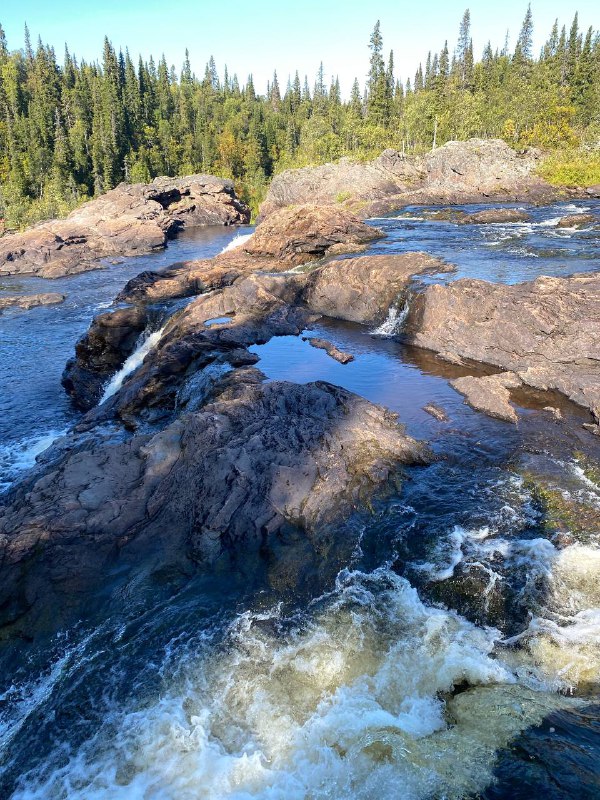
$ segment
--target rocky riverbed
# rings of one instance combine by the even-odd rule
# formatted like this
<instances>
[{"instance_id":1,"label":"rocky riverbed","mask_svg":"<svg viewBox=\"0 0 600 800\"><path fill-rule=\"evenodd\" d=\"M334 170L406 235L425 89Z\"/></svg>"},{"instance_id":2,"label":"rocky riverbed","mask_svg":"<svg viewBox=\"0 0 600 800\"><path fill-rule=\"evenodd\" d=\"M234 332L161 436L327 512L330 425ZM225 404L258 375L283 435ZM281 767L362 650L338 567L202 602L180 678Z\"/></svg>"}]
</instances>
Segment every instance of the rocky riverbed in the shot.
<instances>
[{"instance_id":1,"label":"rocky riverbed","mask_svg":"<svg viewBox=\"0 0 600 800\"><path fill-rule=\"evenodd\" d=\"M11 797L258 797L389 797L400 783L410 798L511 798L515 785L543 785L549 798L564 800L563 786L577 786L581 797L595 798L600 656L597 645L600 516L597 347L598 303L597 204L460 207L447 214L418 206L365 224L343 202L271 209L256 230L193 255L193 246L177 264L128 261L123 279L111 278L108 295L78 343L62 380L75 405L62 436L0 498L0 612L4 682L0 710L1 791ZM66 304L27 311L30 321L57 319ZM24 314L8 308L3 317L11 331ZM563 227L564 216L591 217Z\"/></svg>"}]
</instances>

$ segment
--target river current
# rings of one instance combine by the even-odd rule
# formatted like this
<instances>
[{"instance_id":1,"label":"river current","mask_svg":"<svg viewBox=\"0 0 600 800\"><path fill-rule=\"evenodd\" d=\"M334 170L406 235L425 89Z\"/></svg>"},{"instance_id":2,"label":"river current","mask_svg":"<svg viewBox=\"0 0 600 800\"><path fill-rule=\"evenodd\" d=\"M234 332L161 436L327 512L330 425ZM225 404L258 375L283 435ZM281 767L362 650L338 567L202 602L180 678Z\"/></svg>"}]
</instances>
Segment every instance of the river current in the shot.
<instances>
[{"instance_id":1,"label":"river current","mask_svg":"<svg viewBox=\"0 0 600 800\"><path fill-rule=\"evenodd\" d=\"M60 634L42 650L0 670L0 796L18 800L198 800L372 800L524 800L543 794L550 800L600 798L600 480L598 440L582 428L588 414L560 397L525 390L514 396L521 420L516 427L471 410L447 381L467 372L396 341L403 311L397 308L380 330L323 320L303 336L322 336L356 357L343 366L299 337L281 337L252 348L268 380L331 381L397 412L411 435L429 441L439 458L429 467L404 470L400 486L324 534L319 560L308 556L303 537L283 537L268 558L243 553L226 568L167 584L163 592L135 590L101 617ZM60 375L78 337L132 275L182 260L216 255L236 235L232 230L213 229L191 232L171 243L166 251L62 280L3 279L1 292L59 291L67 295L64 305L4 313L0 319L0 480L6 486L19 477L46 443L78 419L60 387ZM457 273L424 278L437 282L469 277L508 282L600 269L599 231L556 228L559 217L590 209L592 201L530 209L531 223L475 226L423 219L416 208L372 221L388 234L368 252L389 253L424 250L457 265ZM423 409L429 402L443 408L449 420L440 422ZM564 421L556 422L547 407L559 407Z\"/></svg>"}]
</instances>

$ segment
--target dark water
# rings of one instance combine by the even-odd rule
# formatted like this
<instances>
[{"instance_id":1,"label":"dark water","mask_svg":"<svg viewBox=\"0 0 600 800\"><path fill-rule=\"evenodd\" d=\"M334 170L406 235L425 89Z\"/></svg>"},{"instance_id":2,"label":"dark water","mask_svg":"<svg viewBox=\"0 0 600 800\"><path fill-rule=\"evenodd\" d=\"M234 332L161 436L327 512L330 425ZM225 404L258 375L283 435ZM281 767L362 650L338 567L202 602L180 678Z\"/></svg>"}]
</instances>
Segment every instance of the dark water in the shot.
<instances>
[{"instance_id":1,"label":"dark water","mask_svg":"<svg viewBox=\"0 0 600 800\"><path fill-rule=\"evenodd\" d=\"M600 458L597 441L580 427L588 415L568 402L527 391L517 396L519 427L491 419L469 409L447 381L465 372L359 326L327 322L305 333L322 336L355 356L355 362L342 366L298 337L283 337L253 348L268 379L332 381L396 411L411 435L429 440L439 459L427 468L405 470L400 483L366 510L322 533L316 553L304 537L292 533L271 544L267 554L243 554L209 574L147 592L141 584L100 623L67 632L0 679L0 796L19 798L235 799L400 798L404 800L493 800L534 797L537 786L551 799L600 797L598 707L600 699L600 489L586 473L586 458ZM552 226L533 226L508 245L512 226L464 226L392 219L377 221L389 234L372 252L424 249L459 265L459 274L508 281L598 268L598 240L585 231L555 237L562 254L532 257L529 250L546 246ZM28 403L4 405L3 435L13 442L26 416L31 431L40 415L49 429L67 424L73 418L56 385L72 347L99 303L107 302L130 276L148 267L146 258L119 267L120 274L93 273L66 281L76 310L60 324L60 307L0 318L13 329L13 372L21 359L40 360L39 340L49 342L43 361L48 377L29 367ZM218 251L226 241L181 239L151 265ZM541 488L559 493L571 513L569 538L557 541ZM531 211L542 222L572 211L558 206ZM439 422L422 409L430 401L445 409L449 421ZM549 404L560 406L566 421L557 425L543 408ZM37 332L38 342L29 342L28 324ZM36 396L47 385L46 402Z\"/></svg>"}]
</instances>

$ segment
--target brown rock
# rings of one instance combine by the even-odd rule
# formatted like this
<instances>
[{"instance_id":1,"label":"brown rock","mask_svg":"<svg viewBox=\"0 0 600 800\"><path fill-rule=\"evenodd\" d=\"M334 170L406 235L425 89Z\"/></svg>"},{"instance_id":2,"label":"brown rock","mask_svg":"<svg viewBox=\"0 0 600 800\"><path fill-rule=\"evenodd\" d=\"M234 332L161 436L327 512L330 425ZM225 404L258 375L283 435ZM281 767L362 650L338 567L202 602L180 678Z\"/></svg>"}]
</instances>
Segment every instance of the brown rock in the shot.
<instances>
[{"instance_id":1,"label":"brown rock","mask_svg":"<svg viewBox=\"0 0 600 800\"><path fill-rule=\"evenodd\" d=\"M402 291L406 289L414 275L453 271L454 267L439 259L423 253L416 252L397 255L386 255L366 256L333 261L310 274L305 299L311 311L336 318L361 323L371 323L383 320L391 307L397 300Z\"/></svg>"},{"instance_id":2,"label":"brown rock","mask_svg":"<svg viewBox=\"0 0 600 800\"><path fill-rule=\"evenodd\" d=\"M588 273L565 278L540 277L534 281L513 285L494 284L476 280L459 280L447 286L431 285L413 298L404 327L404 336L409 343L437 352L486 363L516 373L525 384L542 390L555 389L595 414L600 407L600 273Z\"/></svg>"},{"instance_id":3,"label":"brown rock","mask_svg":"<svg viewBox=\"0 0 600 800\"><path fill-rule=\"evenodd\" d=\"M249 222L250 211L235 195L232 182L205 175L196 175L185 178L158 178L151 184L121 185L75 210L65 219L41 223L23 232L5 235L0 240L0 274L35 274L49 279L101 267L100 259L139 254L164 247L168 238L184 227L212 224L230 225Z\"/></svg>"},{"instance_id":4,"label":"brown rock","mask_svg":"<svg viewBox=\"0 0 600 800\"><path fill-rule=\"evenodd\" d=\"M354 356L352 354L342 351L329 341L317 337L309 338L304 337L304 341L308 341L312 347L326 351L330 357L342 364L346 364L354 360Z\"/></svg>"},{"instance_id":5,"label":"brown rock","mask_svg":"<svg viewBox=\"0 0 600 800\"><path fill-rule=\"evenodd\" d=\"M557 225L560 228L583 228L588 227L598 222L598 218L594 215L590 214L576 214L564 216L560 219Z\"/></svg>"},{"instance_id":6,"label":"brown rock","mask_svg":"<svg viewBox=\"0 0 600 800\"><path fill-rule=\"evenodd\" d=\"M511 223L526 222L531 220L531 216L527 213L517 209L505 208L497 208L495 209L489 209L474 213L465 215L459 220L460 224L480 224L503 223Z\"/></svg>"},{"instance_id":7,"label":"brown rock","mask_svg":"<svg viewBox=\"0 0 600 800\"><path fill-rule=\"evenodd\" d=\"M39 293L41 294L27 295L0 296L0 312L5 309L11 307L17 307L26 310L43 305L52 305L62 303L65 299L65 295L57 293Z\"/></svg>"},{"instance_id":8,"label":"brown rock","mask_svg":"<svg viewBox=\"0 0 600 800\"><path fill-rule=\"evenodd\" d=\"M243 248L249 255L278 260L288 264L297 265L322 258L335 246L347 244L352 247L366 243L382 237L382 231L367 225L343 209L305 204L282 209L274 213L259 225L251 239ZM339 252L338 246L334 252Z\"/></svg>"},{"instance_id":9,"label":"brown rock","mask_svg":"<svg viewBox=\"0 0 600 800\"><path fill-rule=\"evenodd\" d=\"M432 403L427 403L423 408L424 411L432 416L437 420L443 422L449 421L449 418L445 410L436 404Z\"/></svg>"},{"instance_id":10,"label":"brown rock","mask_svg":"<svg viewBox=\"0 0 600 800\"><path fill-rule=\"evenodd\" d=\"M517 388L523 384L516 374L508 372L496 375L481 377L468 376L456 379L450 382L457 391L465 396L467 403L476 410L482 411L488 415L506 421L515 423L519 420L516 413L510 402L510 388Z\"/></svg>"}]
</instances>

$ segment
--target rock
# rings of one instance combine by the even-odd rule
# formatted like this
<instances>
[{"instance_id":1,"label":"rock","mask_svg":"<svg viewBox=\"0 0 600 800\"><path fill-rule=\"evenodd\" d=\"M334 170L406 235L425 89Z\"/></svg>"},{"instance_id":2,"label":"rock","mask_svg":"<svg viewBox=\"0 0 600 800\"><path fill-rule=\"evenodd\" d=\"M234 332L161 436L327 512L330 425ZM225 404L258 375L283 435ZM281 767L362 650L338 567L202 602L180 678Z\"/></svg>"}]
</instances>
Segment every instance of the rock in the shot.
<instances>
[{"instance_id":1,"label":"rock","mask_svg":"<svg viewBox=\"0 0 600 800\"><path fill-rule=\"evenodd\" d=\"M209 564L232 548L248 546L258 549L285 526L293 526L316 543L324 526L339 521L389 480L400 464L424 464L430 460L428 448L406 435L394 414L340 388L324 383L301 385L279 382L261 384L255 370L239 370L226 376L209 403L197 411L185 413L156 433L128 436L106 432L72 436L0 501L0 628L5 636L53 630L79 616L95 592L110 585L114 592L141 569L150 574L172 568L189 572L196 564Z\"/></svg>"},{"instance_id":2,"label":"rock","mask_svg":"<svg viewBox=\"0 0 600 800\"><path fill-rule=\"evenodd\" d=\"M505 208L498 208L496 209L489 209L470 214L466 214L458 220L460 224L482 224L527 222L531 220L531 216L527 213L517 209Z\"/></svg>"},{"instance_id":3,"label":"rock","mask_svg":"<svg viewBox=\"0 0 600 800\"><path fill-rule=\"evenodd\" d=\"M487 203L495 199L511 202L520 201L549 202L562 194L562 190L551 186L535 174L541 155L533 148L519 154L501 140L483 140L473 139L465 142L450 142L423 156L404 156L395 150L387 150L379 158L365 164L354 163L347 159L318 167L285 171L274 177L261 210L261 217L268 217L278 208L306 203L342 205L365 219L409 205Z\"/></svg>"},{"instance_id":4,"label":"rock","mask_svg":"<svg viewBox=\"0 0 600 800\"><path fill-rule=\"evenodd\" d=\"M542 409L551 414L556 421L562 421L564 418L562 413L560 409L555 407L547 406Z\"/></svg>"},{"instance_id":5,"label":"rock","mask_svg":"<svg viewBox=\"0 0 600 800\"><path fill-rule=\"evenodd\" d=\"M0 313L5 309L11 307L18 307L24 310L28 310L32 308L44 305L51 305L63 303L65 299L65 295L58 293L39 293L41 294L26 295L0 296Z\"/></svg>"},{"instance_id":6,"label":"rock","mask_svg":"<svg viewBox=\"0 0 600 800\"><path fill-rule=\"evenodd\" d=\"M168 239L183 228L209 224L230 225L250 222L250 210L236 197L232 182L205 175L195 175L184 178L158 178L150 184L123 184L75 210L65 219L41 223L23 232L5 235L0 240L0 274L34 274L48 279L102 267L101 259L134 255L164 247Z\"/></svg>"},{"instance_id":7,"label":"rock","mask_svg":"<svg viewBox=\"0 0 600 800\"><path fill-rule=\"evenodd\" d=\"M600 184L598 184L586 188L585 190L586 194L592 197L596 198L600 198Z\"/></svg>"},{"instance_id":8,"label":"rock","mask_svg":"<svg viewBox=\"0 0 600 800\"><path fill-rule=\"evenodd\" d=\"M588 423L584 423L583 426L584 429L597 436L600 436L600 424Z\"/></svg>"},{"instance_id":9,"label":"rock","mask_svg":"<svg viewBox=\"0 0 600 800\"><path fill-rule=\"evenodd\" d=\"M342 351L329 341L317 337L309 338L304 337L304 341L308 341L312 347L326 351L330 357L342 364L346 364L354 360L354 356L352 354Z\"/></svg>"},{"instance_id":10,"label":"rock","mask_svg":"<svg viewBox=\"0 0 600 800\"><path fill-rule=\"evenodd\" d=\"M450 382L457 391L465 396L467 403L476 410L482 411L488 415L506 421L515 423L519 420L516 413L510 402L510 388L517 388L523 384L516 374L508 372L496 375L481 377L468 376L456 379Z\"/></svg>"},{"instance_id":11,"label":"rock","mask_svg":"<svg viewBox=\"0 0 600 800\"><path fill-rule=\"evenodd\" d=\"M439 259L423 253L416 252L397 255L366 256L333 261L310 274L304 299L311 311L327 316L359 323L372 323L382 321L386 316L391 306L397 302L400 295L408 286L414 275L453 271L454 267Z\"/></svg>"},{"instance_id":12,"label":"rock","mask_svg":"<svg viewBox=\"0 0 600 800\"><path fill-rule=\"evenodd\" d=\"M557 224L557 228L583 228L588 227L598 222L598 218L594 215L590 214L575 214L573 215L568 215L561 218Z\"/></svg>"},{"instance_id":13,"label":"rock","mask_svg":"<svg viewBox=\"0 0 600 800\"><path fill-rule=\"evenodd\" d=\"M333 246L336 253L340 252L339 245L348 244L352 247L366 243L382 237L383 233L377 229L362 222L344 209L306 204L278 210L260 224L251 239L243 248L250 255L276 260L293 265L297 265L323 258Z\"/></svg>"},{"instance_id":14,"label":"rock","mask_svg":"<svg viewBox=\"0 0 600 800\"><path fill-rule=\"evenodd\" d=\"M83 410L89 410L98 402L102 393L102 387L123 364L127 358L134 350L140 334L145 330L149 322L149 315L143 307L135 306L101 314L94 318L89 330L77 344L75 350L75 358L67 362L62 378L62 385L77 407Z\"/></svg>"},{"instance_id":15,"label":"rock","mask_svg":"<svg viewBox=\"0 0 600 800\"><path fill-rule=\"evenodd\" d=\"M436 404L432 403L429 403L423 407L424 411L432 416L437 420L443 422L449 421L449 418L445 410Z\"/></svg>"},{"instance_id":16,"label":"rock","mask_svg":"<svg viewBox=\"0 0 600 800\"><path fill-rule=\"evenodd\" d=\"M463 279L446 286L432 285L413 297L403 329L404 340L408 343L433 351L489 364L517 374L524 384L542 390L555 389L597 416L600 402L600 273L587 273L564 278L541 277L533 281L514 285L494 284L477 280Z\"/></svg>"}]
</instances>

